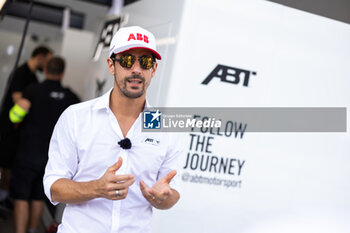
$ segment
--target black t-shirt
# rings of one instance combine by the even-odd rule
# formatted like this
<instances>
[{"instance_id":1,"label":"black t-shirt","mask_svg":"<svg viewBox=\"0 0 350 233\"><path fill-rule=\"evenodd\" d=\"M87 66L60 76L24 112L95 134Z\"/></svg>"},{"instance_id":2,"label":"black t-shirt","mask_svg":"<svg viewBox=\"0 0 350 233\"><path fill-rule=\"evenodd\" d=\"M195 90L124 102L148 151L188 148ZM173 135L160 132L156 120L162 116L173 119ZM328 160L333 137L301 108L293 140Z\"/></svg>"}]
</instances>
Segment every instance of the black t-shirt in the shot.
<instances>
[{"instance_id":1,"label":"black t-shirt","mask_svg":"<svg viewBox=\"0 0 350 233\"><path fill-rule=\"evenodd\" d=\"M15 92L23 92L29 85L38 83L38 80L35 74L36 73L31 72L26 62L25 64L24 64L17 68L12 79L11 83L8 83L7 86L9 87L3 98L3 106L1 106L0 120L1 132L9 130L9 128L13 128L13 123L10 122L9 117L9 111L13 106L14 104L12 98L12 94Z\"/></svg>"},{"instance_id":2,"label":"black t-shirt","mask_svg":"<svg viewBox=\"0 0 350 233\"><path fill-rule=\"evenodd\" d=\"M23 93L23 98L27 99L31 102L31 106L27 116L25 118L26 121L20 131L20 140L16 159L16 163L18 163L22 166L29 167L40 170L44 169L47 161L49 144L52 132L59 117L64 110L71 105L79 102L79 98L71 91L67 88L62 87L59 81L46 80L42 83L29 86Z\"/></svg>"}]
</instances>

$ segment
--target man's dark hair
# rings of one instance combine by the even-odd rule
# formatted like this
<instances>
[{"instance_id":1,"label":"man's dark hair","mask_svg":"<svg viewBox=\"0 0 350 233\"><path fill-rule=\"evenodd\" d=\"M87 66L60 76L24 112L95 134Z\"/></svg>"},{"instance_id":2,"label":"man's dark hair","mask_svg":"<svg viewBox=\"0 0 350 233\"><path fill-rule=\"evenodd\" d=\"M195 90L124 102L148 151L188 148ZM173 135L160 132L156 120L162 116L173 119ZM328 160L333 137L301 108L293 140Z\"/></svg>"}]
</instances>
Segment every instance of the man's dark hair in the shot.
<instances>
[{"instance_id":1,"label":"man's dark hair","mask_svg":"<svg viewBox=\"0 0 350 233\"><path fill-rule=\"evenodd\" d=\"M52 53L52 51L48 48L44 46L40 46L36 48L35 48L32 53L31 57L35 57L39 55L43 55L45 56L50 53Z\"/></svg>"},{"instance_id":2,"label":"man's dark hair","mask_svg":"<svg viewBox=\"0 0 350 233\"><path fill-rule=\"evenodd\" d=\"M64 72L65 66L65 62L63 58L59 57L52 57L47 63L46 67L46 71L48 74L55 75L60 75Z\"/></svg>"}]
</instances>

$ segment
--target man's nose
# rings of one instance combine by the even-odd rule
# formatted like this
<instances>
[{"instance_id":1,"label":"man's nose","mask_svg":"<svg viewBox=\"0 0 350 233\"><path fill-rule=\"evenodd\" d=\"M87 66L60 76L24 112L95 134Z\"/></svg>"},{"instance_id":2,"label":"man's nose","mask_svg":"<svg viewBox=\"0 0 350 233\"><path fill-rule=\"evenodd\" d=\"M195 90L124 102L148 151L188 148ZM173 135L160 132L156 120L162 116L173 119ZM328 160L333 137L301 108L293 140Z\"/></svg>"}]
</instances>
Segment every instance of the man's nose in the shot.
<instances>
[{"instance_id":1,"label":"man's nose","mask_svg":"<svg viewBox=\"0 0 350 233\"><path fill-rule=\"evenodd\" d=\"M136 60L131 68L132 73L136 74L140 74L142 72L142 68L141 68L139 60L136 59Z\"/></svg>"}]
</instances>

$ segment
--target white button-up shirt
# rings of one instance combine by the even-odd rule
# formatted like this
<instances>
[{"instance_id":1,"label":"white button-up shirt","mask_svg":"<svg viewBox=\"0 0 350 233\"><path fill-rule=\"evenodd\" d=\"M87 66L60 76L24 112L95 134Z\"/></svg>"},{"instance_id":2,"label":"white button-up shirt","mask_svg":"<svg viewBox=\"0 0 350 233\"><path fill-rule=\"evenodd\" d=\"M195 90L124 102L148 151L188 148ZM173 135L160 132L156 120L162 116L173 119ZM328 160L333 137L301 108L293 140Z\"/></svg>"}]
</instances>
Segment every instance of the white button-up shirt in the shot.
<instances>
[{"instance_id":1,"label":"white button-up shirt","mask_svg":"<svg viewBox=\"0 0 350 233\"><path fill-rule=\"evenodd\" d=\"M61 116L56 125L50 142L49 157L44 177L44 188L47 196L53 204L58 204L52 201L50 190L53 183L61 178L67 178L79 182L84 182L99 179L105 172L107 168L117 162L119 156L123 158L123 164L116 174L133 174L135 178L134 184L130 186L126 199L116 201L100 198L77 204L67 204L63 216L62 222L59 226L58 233L104 233L108 232L119 233L146 233L151 231L152 206L142 195L139 185L140 180L144 180L148 187L152 187L155 182L172 170L178 170L178 159L182 151L181 142L177 134L155 133L149 133L141 132L142 122L142 112L126 135L130 139L132 144L131 149L124 150L117 143L124 138L116 118L109 107L110 91L101 97L69 107ZM178 174L170 184L171 188L178 190Z\"/></svg>"}]
</instances>

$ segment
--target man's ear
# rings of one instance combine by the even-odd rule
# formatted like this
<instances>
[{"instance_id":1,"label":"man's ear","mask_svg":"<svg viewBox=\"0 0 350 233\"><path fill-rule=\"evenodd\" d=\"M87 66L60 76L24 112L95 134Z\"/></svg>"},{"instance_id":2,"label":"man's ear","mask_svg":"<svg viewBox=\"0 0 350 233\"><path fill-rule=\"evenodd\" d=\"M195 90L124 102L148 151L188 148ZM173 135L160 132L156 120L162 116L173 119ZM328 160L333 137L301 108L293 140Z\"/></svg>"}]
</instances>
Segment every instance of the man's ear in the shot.
<instances>
[{"instance_id":1,"label":"man's ear","mask_svg":"<svg viewBox=\"0 0 350 233\"><path fill-rule=\"evenodd\" d=\"M107 58L107 63L108 69L110 74L114 76L115 72L115 69L113 60L111 58Z\"/></svg>"},{"instance_id":2,"label":"man's ear","mask_svg":"<svg viewBox=\"0 0 350 233\"><path fill-rule=\"evenodd\" d=\"M152 71L151 77L153 78L156 72L158 65L158 64L156 61L153 66Z\"/></svg>"}]
</instances>

